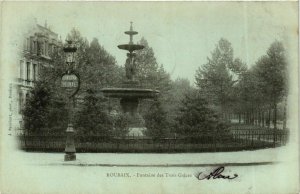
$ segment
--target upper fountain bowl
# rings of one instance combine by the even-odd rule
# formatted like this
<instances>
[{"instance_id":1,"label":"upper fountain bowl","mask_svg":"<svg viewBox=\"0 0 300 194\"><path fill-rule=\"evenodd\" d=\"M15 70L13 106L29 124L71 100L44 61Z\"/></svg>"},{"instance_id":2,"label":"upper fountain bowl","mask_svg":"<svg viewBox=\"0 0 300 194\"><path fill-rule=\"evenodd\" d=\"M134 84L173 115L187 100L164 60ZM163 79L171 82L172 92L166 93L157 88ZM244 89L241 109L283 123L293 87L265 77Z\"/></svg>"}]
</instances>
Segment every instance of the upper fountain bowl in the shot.
<instances>
[{"instance_id":1,"label":"upper fountain bowl","mask_svg":"<svg viewBox=\"0 0 300 194\"><path fill-rule=\"evenodd\" d=\"M143 45L131 44L124 44L122 45L118 45L118 48L124 50L128 50L126 51L132 52L136 50L140 50L144 48L144 47Z\"/></svg>"},{"instance_id":2,"label":"upper fountain bowl","mask_svg":"<svg viewBox=\"0 0 300 194\"><path fill-rule=\"evenodd\" d=\"M128 35L134 35L138 34L138 32L130 30L131 31L125 31L124 33Z\"/></svg>"}]
</instances>

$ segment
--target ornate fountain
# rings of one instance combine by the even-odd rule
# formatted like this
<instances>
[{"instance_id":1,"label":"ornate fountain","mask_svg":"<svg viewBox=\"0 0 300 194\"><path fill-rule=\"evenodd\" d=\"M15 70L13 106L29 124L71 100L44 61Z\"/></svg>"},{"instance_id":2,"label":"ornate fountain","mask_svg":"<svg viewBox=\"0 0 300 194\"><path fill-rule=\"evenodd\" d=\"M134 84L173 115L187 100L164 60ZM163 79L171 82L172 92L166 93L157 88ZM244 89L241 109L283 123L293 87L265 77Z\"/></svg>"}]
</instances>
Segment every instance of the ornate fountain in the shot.
<instances>
[{"instance_id":1,"label":"ornate fountain","mask_svg":"<svg viewBox=\"0 0 300 194\"><path fill-rule=\"evenodd\" d=\"M131 21L130 29L129 31L125 31L125 35L126 34L130 36L130 40L128 44L118 45L118 49L126 50L130 53L127 53L127 58L125 64L126 78L123 82L121 88L104 88L101 90L106 97L112 98L116 98L120 99L120 104L123 112L129 115L129 126L132 128L139 127L144 127L144 121L138 112L139 103L141 99L152 98L156 98L160 91L151 89L145 88L140 84L139 80L136 79L136 72L137 68L136 59L136 54L134 51L143 49L144 47L143 45L135 44L133 42L133 36L139 33L133 30L132 23Z\"/></svg>"}]
</instances>

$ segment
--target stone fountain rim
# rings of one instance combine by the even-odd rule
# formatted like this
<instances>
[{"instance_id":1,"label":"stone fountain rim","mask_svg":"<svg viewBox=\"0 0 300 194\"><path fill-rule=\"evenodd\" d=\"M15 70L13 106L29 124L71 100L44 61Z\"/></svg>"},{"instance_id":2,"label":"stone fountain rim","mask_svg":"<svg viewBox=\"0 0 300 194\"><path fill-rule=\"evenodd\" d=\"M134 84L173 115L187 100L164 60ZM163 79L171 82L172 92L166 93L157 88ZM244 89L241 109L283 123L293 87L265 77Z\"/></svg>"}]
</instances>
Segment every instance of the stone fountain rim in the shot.
<instances>
[{"instance_id":1,"label":"stone fountain rim","mask_svg":"<svg viewBox=\"0 0 300 194\"><path fill-rule=\"evenodd\" d=\"M106 96L117 98L155 98L160 92L157 90L150 89L132 88L104 88L100 91Z\"/></svg>"},{"instance_id":2,"label":"stone fountain rim","mask_svg":"<svg viewBox=\"0 0 300 194\"><path fill-rule=\"evenodd\" d=\"M143 88L132 88L126 87L128 88L102 88L101 90L102 92L109 91L113 91L117 92L119 91L121 92L126 91L141 92L152 92L159 93L159 91L158 90Z\"/></svg>"}]
</instances>

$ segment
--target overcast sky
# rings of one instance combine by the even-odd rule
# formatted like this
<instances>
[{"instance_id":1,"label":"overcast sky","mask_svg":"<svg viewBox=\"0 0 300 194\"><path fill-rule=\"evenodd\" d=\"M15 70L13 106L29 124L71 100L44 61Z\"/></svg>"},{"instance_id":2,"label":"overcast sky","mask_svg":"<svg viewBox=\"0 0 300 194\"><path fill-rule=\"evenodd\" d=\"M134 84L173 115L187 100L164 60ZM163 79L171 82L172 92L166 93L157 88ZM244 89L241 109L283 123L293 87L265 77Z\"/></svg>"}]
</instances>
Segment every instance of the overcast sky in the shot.
<instances>
[{"instance_id":1,"label":"overcast sky","mask_svg":"<svg viewBox=\"0 0 300 194\"><path fill-rule=\"evenodd\" d=\"M6 7L3 12L7 21L11 20L10 25L18 25L27 23L36 16L39 24L44 25L46 19L54 32L58 33L64 40L67 33L75 26L83 36L87 37L90 42L95 36L108 52L115 56L119 65L123 65L126 57L126 52L117 48L118 44L128 43L129 38L123 32L129 29L130 21L133 21L134 29L140 33L133 38L135 42L142 37L146 39L154 51L159 64L163 64L165 68L171 75L173 79L179 77L188 78L193 84L196 69L207 61L206 59L214 48L220 38L223 37L230 41L234 50L234 56L240 58L249 65L253 65L259 57L264 54L274 39L286 41L297 33L297 2L291 2L202 2L159 2L155 3L119 2L59 3L20 3Z\"/></svg>"}]
</instances>

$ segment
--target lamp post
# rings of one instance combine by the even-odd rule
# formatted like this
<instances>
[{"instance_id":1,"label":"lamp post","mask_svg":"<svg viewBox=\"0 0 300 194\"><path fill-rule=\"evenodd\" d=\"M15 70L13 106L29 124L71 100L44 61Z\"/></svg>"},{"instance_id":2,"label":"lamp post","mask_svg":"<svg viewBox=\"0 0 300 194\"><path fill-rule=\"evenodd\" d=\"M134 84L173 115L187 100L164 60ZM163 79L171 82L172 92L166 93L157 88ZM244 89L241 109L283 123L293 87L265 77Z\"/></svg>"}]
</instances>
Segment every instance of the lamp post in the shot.
<instances>
[{"instance_id":1,"label":"lamp post","mask_svg":"<svg viewBox=\"0 0 300 194\"><path fill-rule=\"evenodd\" d=\"M68 97L68 126L66 132L66 140L65 155L64 160L67 161L71 161L76 160L76 152L74 140L74 130L72 122L73 112L73 100L80 87L80 79L79 75L75 72L74 68L75 62L75 54L77 50L76 46L73 44L71 40L66 40L67 43L63 50L65 51L66 57L67 71L62 75L61 80L61 87L65 89L67 97Z\"/></svg>"}]
</instances>

